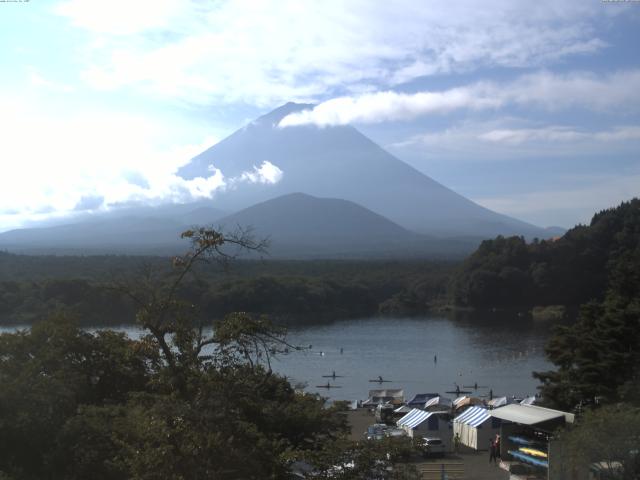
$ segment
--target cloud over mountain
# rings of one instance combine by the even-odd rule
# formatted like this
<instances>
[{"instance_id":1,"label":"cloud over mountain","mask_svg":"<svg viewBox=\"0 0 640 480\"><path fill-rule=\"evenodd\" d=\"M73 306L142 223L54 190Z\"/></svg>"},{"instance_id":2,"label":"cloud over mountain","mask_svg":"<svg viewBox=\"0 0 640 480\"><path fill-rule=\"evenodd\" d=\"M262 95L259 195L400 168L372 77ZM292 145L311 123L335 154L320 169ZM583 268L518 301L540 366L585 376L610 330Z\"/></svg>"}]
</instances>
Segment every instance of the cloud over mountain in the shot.
<instances>
[{"instance_id":1,"label":"cloud over mountain","mask_svg":"<svg viewBox=\"0 0 640 480\"><path fill-rule=\"evenodd\" d=\"M597 111L636 110L640 107L640 98L637 94L640 89L640 70L635 69L612 73L602 78L586 72L575 72L567 74L555 74L547 72L525 75L509 82L481 82L440 91L426 91L414 93L400 93L392 91L384 91L336 98L325 101L311 109L293 113L284 118L278 126L284 127L312 124L322 127L332 125L345 125L353 123L376 123L394 121L408 121L420 116L445 114L458 110L496 110L509 106L520 106L525 105L544 110L559 110L573 108Z\"/></svg>"}]
</instances>

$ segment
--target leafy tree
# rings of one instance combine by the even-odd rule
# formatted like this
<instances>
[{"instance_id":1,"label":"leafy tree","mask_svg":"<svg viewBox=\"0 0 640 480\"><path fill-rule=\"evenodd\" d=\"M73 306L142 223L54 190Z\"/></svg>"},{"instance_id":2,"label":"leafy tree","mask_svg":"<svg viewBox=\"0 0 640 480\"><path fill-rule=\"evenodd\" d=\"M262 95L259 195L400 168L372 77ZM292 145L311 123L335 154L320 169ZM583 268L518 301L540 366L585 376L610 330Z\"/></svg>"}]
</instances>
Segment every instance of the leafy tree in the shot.
<instances>
[{"instance_id":1,"label":"leafy tree","mask_svg":"<svg viewBox=\"0 0 640 480\"><path fill-rule=\"evenodd\" d=\"M373 478L383 480L418 480L422 477L416 467L409 463L410 458L418 453L419 449L412 440L406 437L394 438L390 437L379 440L365 441L356 443L345 441L326 444L321 450L315 451L307 456L316 467L308 478L322 480L334 479L347 480L368 480Z\"/></svg>"},{"instance_id":2,"label":"leafy tree","mask_svg":"<svg viewBox=\"0 0 640 480\"><path fill-rule=\"evenodd\" d=\"M570 410L584 404L611 403L627 399L632 402L639 402L629 394L630 386L640 381L640 202L636 201L634 210L623 217L625 221L616 236L619 247L609 256L609 287L603 303L589 303L582 308L579 319L574 325L559 327L547 346L546 351L548 357L557 367L556 371L534 373L542 382L542 393L548 403ZM619 220L618 216L604 215L608 223Z\"/></svg>"},{"instance_id":3,"label":"leafy tree","mask_svg":"<svg viewBox=\"0 0 640 480\"><path fill-rule=\"evenodd\" d=\"M287 381L270 370L270 356L286 349L295 351L296 347L286 343L285 332L264 319L241 313L232 314L217 323L211 335L197 319L195 306L180 296L180 285L201 260L228 261L233 255L227 247L262 248L246 236L225 236L213 230L201 229L183 234L193 242L190 252L174 260L175 273L169 278L147 276L142 282L131 284L127 293L139 306L138 321L150 333L137 342L111 332L88 333L62 317L36 325L30 332L0 335L0 379L5 387L0 392L0 473L18 478L179 479L277 479L286 477L291 461L339 440L346 430L345 418L334 409L326 409L321 399L296 393Z\"/></svg>"},{"instance_id":4,"label":"leafy tree","mask_svg":"<svg viewBox=\"0 0 640 480\"><path fill-rule=\"evenodd\" d=\"M625 269L638 272L635 253L639 247L640 229L640 199L634 199L615 208L596 213L589 226L578 225L558 239L527 242L521 237L504 238L500 236L493 240L484 241L474 253L464 261L453 278L450 288L451 299L457 305L477 307L525 307L539 305L561 305L576 306L592 301L601 301L621 270ZM623 287L619 284L617 290L621 292Z\"/></svg>"},{"instance_id":5,"label":"leafy tree","mask_svg":"<svg viewBox=\"0 0 640 480\"><path fill-rule=\"evenodd\" d=\"M571 472L585 471L592 463L602 464L603 468L603 478L611 480L636 480L640 474L640 453L638 449L640 442L640 409L625 406L611 405L587 412L576 427L564 431L559 434L557 443L562 450L562 462L558 462L557 470L551 478L571 478Z\"/></svg>"}]
</instances>

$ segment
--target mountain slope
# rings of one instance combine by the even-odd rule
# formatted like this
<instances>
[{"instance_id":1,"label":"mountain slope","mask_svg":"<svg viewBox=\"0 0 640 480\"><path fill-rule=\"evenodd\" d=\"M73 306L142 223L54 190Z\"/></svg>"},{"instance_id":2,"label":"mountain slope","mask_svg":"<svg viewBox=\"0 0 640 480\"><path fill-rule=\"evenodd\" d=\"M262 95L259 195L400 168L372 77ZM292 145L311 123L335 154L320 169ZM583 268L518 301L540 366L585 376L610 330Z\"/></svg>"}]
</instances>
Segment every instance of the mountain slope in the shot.
<instances>
[{"instance_id":1,"label":"mountain slope","mask_svg":"<svg viewBox=\"0 0 640 480\"><path fill-rule=\"evenodd\" d=\"M315 196L350 200L386 217L404 227L417 232L441 236L473 236L492 237L498 234L547 237L547 232L543 229L492 211L478 205L438 183L387 152L351 126L319 128L314 126L278 127L279 121L290 113L312 107L310 105L289 103L258 119L197 156L177 173L187 179L210 175L210 165L222 170L225 177L238 177L268 161L282 170L282 179L274 184L245 182L241 188L230 189L216 196L216 205L220 208L233 211L278 196L295 192L302 192Z\"/></svg>"},{"instance_id":2,"label":"mountain slope","mask_svg":"<svg viewBox=\"0 0 640 480\"><path fill-rule=\"evenodd\" d=\"M189 247L179 235L193 225L212 224L224 214L220 211L200 204L193 205L169 205L162 207L142 207L82 217L72 223L36 228L18 229L0 233L0 247L14 252L37 253L100 253L173 254Z\"/></svg>"},{"instance_id":3,"label":"mountain slope","mask_svg":"<svg viewBox=\"0 0 640 480\"><path fill-rule=\"evenodd\" d=\"M319 198L300 193L293 193L271 199L249 207L220 220L220 225L226 230L232 230L237 226L245 227L250 226L256 238L269 238L270 242L268 252L271 257L361 257L378 256L393 257L434 255L460 255L470 251L477 243L470 241L446 242L409 231L380 215L352 202L339 199Z\"/></svg>"}]
</instances>

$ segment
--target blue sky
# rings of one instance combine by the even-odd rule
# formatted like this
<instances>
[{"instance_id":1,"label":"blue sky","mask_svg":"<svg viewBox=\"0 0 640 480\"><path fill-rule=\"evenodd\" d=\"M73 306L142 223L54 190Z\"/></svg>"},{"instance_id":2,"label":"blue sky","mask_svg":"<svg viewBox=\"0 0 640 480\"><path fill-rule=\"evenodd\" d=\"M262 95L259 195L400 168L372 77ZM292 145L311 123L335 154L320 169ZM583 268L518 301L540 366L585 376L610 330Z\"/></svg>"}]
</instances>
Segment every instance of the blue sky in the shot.
<instances>
[{"instance_id":1,"label":"blue sky","mask_svg":"<svg viewBox=\"0 0 640 480\"><path fill-rule=\"evenodd\" d=\"M4 170L0 178L0 231L85 209L84 197L104 198L99 208L136 199L156 203L212 196L225 180L219 175L187 182L174 172L196 154L257 117L290 100L318 103L317 109L285 119L282 126L305 123L320 126L351 123L395 155L449 187L489 208L541 225L571 226L588 220L593 212L640 194L640 2L574 1L515 2L511 1L456 2L416 1L268 1L110 0L0 2L0 40L3 46L0 72L0 156Z\"/></svg>"}]
</instances>

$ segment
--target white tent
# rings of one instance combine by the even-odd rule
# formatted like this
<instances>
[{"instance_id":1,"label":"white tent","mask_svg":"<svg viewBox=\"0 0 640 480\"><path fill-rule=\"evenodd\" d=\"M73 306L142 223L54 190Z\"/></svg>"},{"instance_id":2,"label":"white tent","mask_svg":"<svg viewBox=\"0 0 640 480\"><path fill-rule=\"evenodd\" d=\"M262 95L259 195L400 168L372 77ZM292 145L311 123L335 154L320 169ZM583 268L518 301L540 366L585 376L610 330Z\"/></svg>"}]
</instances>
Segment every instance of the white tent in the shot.
<instances>
[{"instance_id":1,"label":"white tent","mask_svg":"<svg viewBox=\"0 0 640 480\"><path fill-rule=\"evenodd\" d=\"M425 403L424 410L437 411L451 410L453 403L451 399L444 397L438 396L430 399Z\"/></svg>"},{"instance_id":2,"label":"white tent","mask_svg":"<svg viewBox=\"0 0 640 480\"><path fill-rule=\"evenodd\" d=\"M405 414L409 413L412 409L412 408L405 405L399 407L394 410L394 413L399 414Z\"/></svg>"},{"instance_id":3,"label":"white tent","mask_svg":"<svg viewBox=\"0 0 640 480\"><path fill-rule=\"evenodd\" d=\"M427 437L440 438L445 446L447 451L451 451L452 433L450 422L445 417L440 415L436 412L428 412L418 409L413 409L408 413L397 421L397 426L405 430L410 438L414 438Z\"/></svg>"},{"instance_id":4,"label":"white tent","mask_svg":"<svg viewBox=\"0 0 640 480\"><path fill-rule=\"evenodd\" d=\"M499 432L500 420L492 418L490 411L485 408L474 406L469 408L453 420L453 435L458 434L462 444L467 446L476 450L483 450L488 449L490 440L496 436Z\"/></svg>"},{"instance_id":5,"label":"white tent","mask_svg":"<svg viewBox=\"0 0 640 480\"><path fill-rule=\"evenodd\" d=\"M369 390L369 399L365 401L361 404L366 407L375 406L380 404L384 404L389 403L393 405L401 405L404 401L404 391L401 389L377 389L375 390Z\"/></svg>"},{"instance_id":6,"label":"white tent","mask_svg":"<svg viewBox=\"0 0 640 480\"><path fill-rule=\"evenodd\" d=\"M494 408L498 408L506 405L510 403L509 402L506 396L501 396L503 397L496 397L487 402L488 406L493 409Z\"/></svg>"},{"instance_id":7,"label":"white tent","mask_svg":"<svg viewBox=\"0 0 640 480\"><path fill-rule=\"evenodd\" d=\"M520 404L523 405L533 405L538 402L536 401L538 400L536 396L529 396L520 401Z\"/></svg>"},{"instance_id":8,"label":"white tent","mask_svg":"<svg viewBox=\"0 0 640 480\"><path fill-rule=\"evenodd\" d=\"M474 406L484 405L484 402L480 398L468 396L464 395L455 399L453 402L453 407L456 412L460 413L464 410L469 407Z\"/></svg>"}]
</instances>

